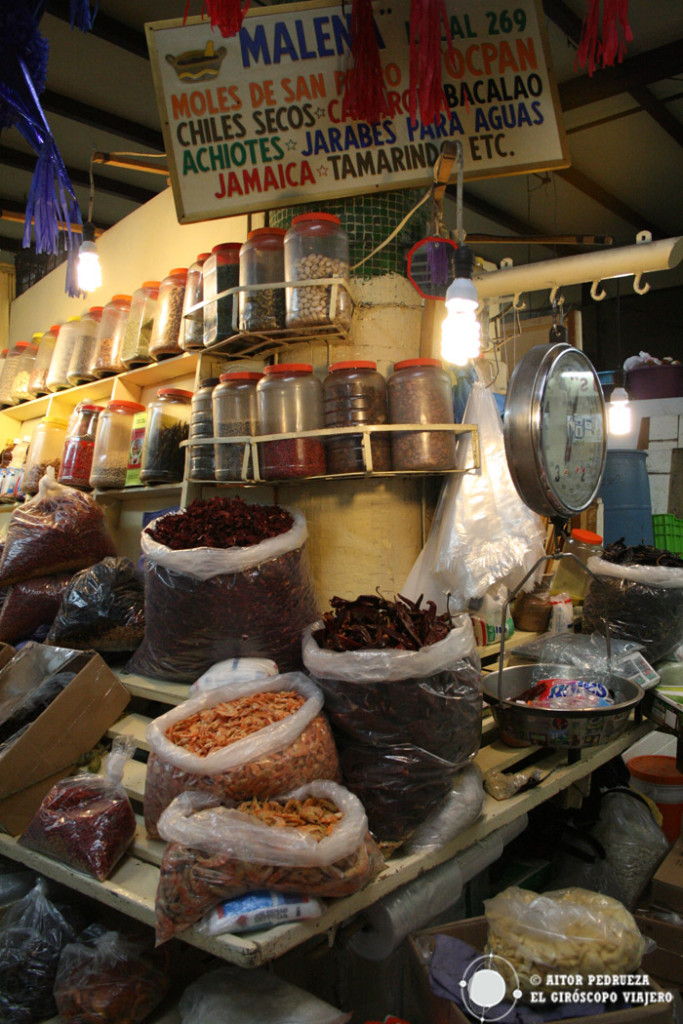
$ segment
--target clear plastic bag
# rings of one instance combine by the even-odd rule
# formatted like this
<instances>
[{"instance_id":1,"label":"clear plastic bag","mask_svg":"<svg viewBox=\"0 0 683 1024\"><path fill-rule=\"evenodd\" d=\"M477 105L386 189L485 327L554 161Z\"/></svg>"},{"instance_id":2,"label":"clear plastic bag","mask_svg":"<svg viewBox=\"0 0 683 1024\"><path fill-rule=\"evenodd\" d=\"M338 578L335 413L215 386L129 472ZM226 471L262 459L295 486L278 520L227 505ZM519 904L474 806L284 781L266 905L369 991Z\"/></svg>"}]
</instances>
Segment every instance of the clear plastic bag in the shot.
<instances>
[{"instance_id":1,"label":"clear plastic bag","mask_svg":"<svg viewBox=\"0 0 683 1024\"><path fill-rule=\"evenodd\" d=\"M185 990L179 1004L182 1024L294 1024L345 1024L352 1016L337 1009L264 969L246 971L226 966L205 974Z\"/></svg>"},{"instance_id":2,"label":"clear plastic bag","mask_svg":"<svg viewBox=\"0 0 683 1024\"><path fill-rule=\"evenodd\" d=\"M584 602L582 629L584 633L604 633L608 622L611 635L641 645L645 657L651 664L669 656L680 642L683 634L683 569L662 566L620 565L596 557L588 559L588 567L599 579L591 580Z\"/></svg>"},{"instance_id":3,"label":"clear plastic bag","mask_svg":"<svg viewBox=\"0 0 683 1024\"><path fill-rule=\"evenodd\" d=\"M0 876L0 910L8 907L22 899L35 887L37 877L33 871L7 870L3 864Z\"/></svg>"},{"instance_id":4,"label":"clear plastic bag","mask_svg":"<svg viewBox=\"0 0 683 1024\"><path fill-rule=\"evenodd\" d=\"M151 752L147 766L144 802L145 823L149 834L156 837L158 816L179 793L186 789L199 790L222 800L235 800L271 796L288 791L297 784L320 778L339 779L339 767L336 749L328 722L322 714L323 696L313 682L301 673L289 673L267 680L253 680L206 692L174 708L149 724L147 738ZM253 700L257 708L260 694L292 691L303 698L303 704L292 714L246 735L202 757L173 743L166 735L167 730L176 724L225 702Z\"/></svg>"},{"instance_id":5,"label":"clear plastic bag","mask_svg":"<svg viewBox=\"0 0 683 1024\"><path fill-rule=\"evenodd\" d=\"M306 545L307 531L304 515L292 509L293 526L281 535L247 547L226 549L201 547L177 551L156 542L144 530L140 541L145 561L145 639L127 667L128 671L174 681L193 682L215 663L234 657L264 657L274 660L283 672L301 667L301 630L318 616L317 605Z\"/></svg>"},{"instance_id":6,"label":"clear plastic bag","mask_svg":"<svg viewBox=\"0 0 683 1024\"><path fill-rule=\"evenodd\" d=\"M440 849L467 829L481 815L484 799L484 790L482 776L476 766L470 765L454 781L451 790L442 804L426 818L413 834L404 848L403 854L425 853Z\"/></svg>"},{"instance_id":7,"label":"clear plastic bag","mask_svg":"<svg viewBox=\"0 0 683 1024\"><path fill-rule=\"evenodd\" d=\"M58 1011L65 1024L140 1024L160 1003L168 991L169 979L167 958L153 947L153 939L138 932L121 932L108 930L99 925L92 925L80 934L75 942L69 943L62 949L55 981L54 994Z\"/></svg>"},{"instance_id":8,"label":"clear plastic bag","mask_svg":"<svg viewBox=\"0 0 683 1024\"><path fill-rule=\"evenodd\" d=\"M127 735L116 738L107 761L104 775L83 774L61 780L48 793L30 824L19 840L20 845L54 858L101 881L108 877L134 838L136 827L135 817L129 800L121 784L125 764L135 751L136 741Z\"/></svg>"},{"instance_id":9,"label":"clear plastic bag","mask_svg":"<svg viewBox=\"0 0 683 1024\"><path fill-rule=\"evenodd\" d=\"M334 725L358 741L376 746L410 744L451 762L454 768L466 764L477 752L481 737L481 712L482 704L480 664L469 617L461 616L454 619L454 627L444 639L414 651L398 649L371 649L343 652L328 650L320 646L316 635L323 625L318 622L304 630L303 657L305 666L324 692L326 712Z\"/></svg>"},{"instance_id":10,"label":"clear plastic bag","mask_svg":"<svg viewBox=\"0 0 683 1024\"><path fill-rule=\"evenodd\" d=\"M0 585L5 586L35 577L77 571L115 553L114 545L107 531L103 511L90 495L56 482L53 468L49 467L39 484L38 493L13 512L8 528L0 569Z\"/></svg>"},{"instance_id":11,"label":"clear plastic bag","mask_svg":"<svg viewBox=\"0 0 683 1024\"><path fill-rule=\"evenodd\" d=\"M645 801L632 791L616 788L602 793L598 820L589 833L604 847L608 869L612 879L618 887L619 897L626 906L632 907L641 891L652 876L658 863L668 851L669 843L663 831L655 821Z\"/></svg>"},{"instance_id":12,"label":"clear plastic bag","mask_svg":"<svg viewBox=\"0 0 683 1024\"><path fill-rule=\"evenodd\" d=\"M61 574L54 576L37 577L9 586L0 613L0 642L13 644L29 638L41 627L50 627L57 614L62 598L71 580L71 574Z\"/></svg>"},{"instance_id":13,"label":"clear plastic bag","mask_svg":"<svg viewBox=\"0 0 683 1024\"><path fill-rule=\"evenodd\" d=\"M318 780L268 802L268 822L253 816L261 802L251 801L232 809L212 803L212 798L200 793L182 793L159 819L159 832L168 842L162 862L156 900L157 940L159 944L199 919L224 900L257 889L330 897L348 896L364 886L379 872L383 858L367 831L367 821L363 807L350 792L328 780ZM321 839L306 834L307 826L282 824L289 821L310 821L314 829L321 818L320 802L326 811L337 809L329 817L338 819L323 827L331 830ZM273 804L283 807L283 817L273 816ZM307 805L302 814L293 803L298 801Z\"/></svg>"},{"instance_id":14,"label":"clear plastic bag","mask_svg":"<svg viewBox=\"0 0 683 1024\"><path fill-rule=\"evenodd\" d=\"M569 665L583 669L604 672L608 670L607 648L604 635L597 633L591 635L562 631L553 633L549 632L523 644L515 646L515 655L528 660L553 664ZM642 644L633 641L611 638L611 648L613 671L621 661L627 659L642 649Z\"/></svg>"},{"instance_id":15,"label":"clear plastic bag","mask_svg":"<svg viewBox=\"0 0 683 1024\"><path fill-rule=\"evenodd\" d=\"M144 633L144 594L142 582L133 563L129 559L108 557L76 574L64 590L59 608L55 614L46 640L48 644L79 649L91 649L101 652L134 651L142 640Z\"/></svg>"},{"instance_id":16,"label":"clear plastic bag","mask_svg":"<svg viewBox=\"0 0 683 1024\"><path fill-rule=\"evenodd\" d=\"M440 610L446 607L446 594L450 594L453 608L464 610L471 599L481 597L496 582L504 583L509 589L515 588L544 552L544 533L540 518L525 505L517 493L508 469L501 421L493 393L478 381L473 386L465 411L465 422L478 425L481 465L479 469L451 477L444 482L428 540L401 591L412 600L421 594L436 601ZM458 449L457 466L462 469L472 462L472 439L466 436ZM536 581L533 577L525 586L530 590Z\"/></svg>"},{"instance_id":17,"label":"clear plastic bag","mask_svg":"<svg viewBox=\"0 0 683 1024\"><path fill-rule=\"evenodd\" d=\"M215 664L195 681L190 688L190 695L194 696L209 691L252 680L271 678L279 674L278 666L273 660L261 658L233 658Z\"/></svg>"},{"instance_id":18,"label":"clear plastic bag","mask_svg":"<svg viewBox=\"0 0 683 1024\"><path fill-rule=\"evenodd\" d=\"M418 747L406 744L382 747L351 743L345 745L341 754L342 777L345 785L358 796L365 808L372 833L381 845L395 849L407 840L429 815L443 804L452 788L453 781L461 767Z\"/></svg>"},{"instance_id":19,"label":"clear plastic bag","mask_svg":"<svg viewBox=\"0 0 683 1024\"><path fill-rule=\"evenodd\" d=\"M62 946L74 938L74 931L57 908L46 898L46 883L40 878L31 892L8 910L0 923L0 1020L5 1024L33 1024L53 1016L56 1010L53 995L54 982Z\"/></svg>"},{"instance_id":20,"label":"clear plastic bag","mask_svg":"<svg viewBox=\"0 0 683 1024\"><path fill-rule=\"evenodd\" d=\"M484 902L488 931L487 951L507 960L517 972L517 980L511 972L506 978L508 989L518 986L526 996L533 991L552 991L554 985L546 979L555 974L580 975L582 980L574 982L578 988L604 988L598 976L638 972L646 945L632 916L620 902L608 896L577 887L549 892L542 895L513 886ZM505 975L505 963L497 961L497 968ZM540 984L531 984L533 974L541 978Z\"/></svg>"}]
</instances>

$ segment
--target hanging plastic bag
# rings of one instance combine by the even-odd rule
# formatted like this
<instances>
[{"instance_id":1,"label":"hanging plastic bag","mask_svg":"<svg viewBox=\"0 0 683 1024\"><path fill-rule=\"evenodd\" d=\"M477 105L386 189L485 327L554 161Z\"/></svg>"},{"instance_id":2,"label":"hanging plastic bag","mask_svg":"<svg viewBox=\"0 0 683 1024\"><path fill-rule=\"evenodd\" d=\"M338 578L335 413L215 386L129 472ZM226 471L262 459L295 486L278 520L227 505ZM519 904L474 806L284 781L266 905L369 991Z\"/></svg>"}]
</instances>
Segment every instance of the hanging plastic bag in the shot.
<instances>
[{"instance_id":1,"label":"hanging plastic bag","mask_svg":"<svg viewBox=\"0 0 683 1024\"><path fill-rule=\"evenodd\" d=\"M78 649L91 649L100 652L134 651L142 641L144 633L144 595L143 586L135 567L129 559L108 557L76 574L64 591L46 640L48 644Z\"/></svg>"},{"instance_id":2,"label":"hanging plastic bag","mask_svg":"<svg viewBox=\"0 0 683 1024\"><path fill-rule=\"evenodd\" d=\"M194 696L209 691L252 680L272 678L279 674L277 664L270 659L258 658L234 658L217 663L200 676L190 687L190 695Z\"/></svg>"},{"instance_id":3,"label":"hanging plastic bag","mask_svg":"<svg viewBox=\"0 0 683 1024\"><path fill-rule=\"evenodd\" d=\"M172 709L149 724L147 738L151 752L147 764L144 803L145 824L149 835L156 837L158 816L182 790L200 790L222 801L271 796L288 791L297 784L321 778L339 779L339 767L336 749L329 724L322 714L323 697L319 689L302 673L289 673L266 680L253 680L206 692Z\"/></svg>"},{"instance_id":4,"label":"hanging plastic bag","mask_svg":"<svg viewBox=\"0 0 683 1024\"><path fill-rule=\"evenodd\" d=\"M359 800L345 788L328 780L317 780L277 799L244 801L233 808L217 805L207 794L184 792L165 810L159 821L159 833L169 844L164 852L156 897L157 943L162 943L183 928L193 924L224 900L257 889L312 895L325 898L348 896L361 888L377 874L384 860L368 832L367 817Z\"/></svg>"},{"instance_id":5,"label":"hanging plastic bag","mask_svg":"<svg viewBox=\"0 0 683 1024\"><path fill-rule=\"evenodd\" d=\"M109 930L96 923L80 933L77 940L63 947L55 980L54 995L58 1011L64 1024L140 1024L159 1005L169 989L169 975L167 959L160 951L154 949L151 937L135 931L123 932Z\"/></svg>"},{"instance_id":6,"label":"hanging plastic bag","mask_svg":"<svg viewBox=\"0 0 683 1024\"><path fill-rule=\"evenodd\" d=\"M317 617L317 606L306 546L307 530L304 516L298 511L281 509L292 524L279 535L244 546L174 549L155 540L149 533L163 520L166 528L182 521L180 517L191 514L193 506L155 521L140 534L145 568L145 637L126 670L172 681L192 682L217 662L236 657L264 657L274 660L283 672L301 667L301 630ZM257 509L275 509L279 507L253 506Z\"/></svg>"},{"instance_id":7,"label":"hanging plastic bag","mask_svg":"<svg viewBox=\"0 0 683 1024\"><path fill-rule=\"evenodd\" d=\"M0 1019L3 1024L31 1024L53 1017L56 1011L53 990L61 948L75 937L73 929L60 912L46 897L46 883L40 878L31 892L8 910L0 923Z\"/></svg>"},{"instance_id":8,"label":"hanging plastic bag","mask_svg":"<svg viewBox=\"0 0 683 1024\"><path fill-rule=\"evenodd\" d=\"M39 483L38 493L13 512L8 528L0 569L0 585L5 586L35 577L77 571L117 552L107 531L103 511L90 495L59 483L55 480L53 467L49 467Z\"/></svg>"},{"instance_id":9,"label":"hanging plastic bag","mask_svg":"<svg viewBox=\"0 0 683 1024\"><path fill-rule=\"evenodd\" d=\"M429 537L401 592L414 600L421 594L437 602L439 609L446 608L446 595L451 594L452 607L464 610L472 598L481 598L494 583L502 582L510 589L515 588L544 552L544 535L540 518L524 504L517 493L508 469L501 421L493 393L478 381L473 386L465 412L465 421L478 426L481 467L452 477L444 482ZM472 439L467 435L458 447L457 468L464 469L472 460ZM525 585L530 590L537 581L532 577Z\"/></svg>"},{"instance_id":10,"label":"hanging plastic bag","mask_svg":"<svg viewBox=\"0 0 683 1024\"><path fill-rule=\"evenodd\" d=\"M481 815L484 799L484 788L481 772L472 764L457 776L447 797L440 807L430 814L415 831L404 848L403 854L425 853L440 849L467 829Z\"/></svg>"},{"instance_id":11,"label":"hanging plastic bag","mask_svg":"<svg viewBox=\"0 0 683 1024\"><path fill-rule=\"evenodd\" d=\"M247 971L226 966L205 974L185 990L179 1004L182 1024L275 1024L344 1024L353 1016L337 1009L268 971L260 969Z\"/></svg>"},{"instance_id":12,"label":"hanging plastic bag","mask_svg":"<svg viewBox=\"0 0 683 1024\"><path fill-rule=\"evenodd\" d=\"M122 784L124 765L136 750L136 741L130 736L116 737L106 764L104 775L83 774L61 780L47 794L33 819L19 841L20 845L54 858L101 881L107 879L134 838L136 827L135 816Z\"/></svg>"}]
</instances>

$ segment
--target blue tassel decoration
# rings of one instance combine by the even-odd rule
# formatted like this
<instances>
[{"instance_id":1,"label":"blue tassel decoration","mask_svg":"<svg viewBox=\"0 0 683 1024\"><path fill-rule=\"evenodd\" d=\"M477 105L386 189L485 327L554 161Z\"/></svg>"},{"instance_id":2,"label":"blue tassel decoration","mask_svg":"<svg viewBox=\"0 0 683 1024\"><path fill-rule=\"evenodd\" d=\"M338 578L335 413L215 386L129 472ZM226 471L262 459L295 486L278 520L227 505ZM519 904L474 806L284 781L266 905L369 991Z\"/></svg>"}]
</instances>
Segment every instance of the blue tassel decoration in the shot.
<instances>
[{"instance_id":1,"label":"blue tassel decoration","mask_svg":"<svg viewBox=\"0 0 683 1024\"><path fill-rule=\"evenodd\" d=\"M98 9L98 3L96 2L91 13L89 0L70 0L70 22L72 30L75 27L84 32L88 32L92 29Z\"/></svg>"}]
</instances>

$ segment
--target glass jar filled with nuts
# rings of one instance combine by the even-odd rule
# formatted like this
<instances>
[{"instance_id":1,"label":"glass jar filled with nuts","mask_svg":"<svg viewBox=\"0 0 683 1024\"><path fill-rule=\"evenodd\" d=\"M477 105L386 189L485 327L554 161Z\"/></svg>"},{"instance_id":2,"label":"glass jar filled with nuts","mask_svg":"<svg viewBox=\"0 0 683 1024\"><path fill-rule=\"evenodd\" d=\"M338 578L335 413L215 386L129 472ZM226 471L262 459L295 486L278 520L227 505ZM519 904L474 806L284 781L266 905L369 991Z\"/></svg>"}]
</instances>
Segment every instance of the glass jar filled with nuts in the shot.
<instances>
[{"instance_id":1,"label":"glass jar filled with nuts","mask_svg":"<svg viewBox=\"0 0 683 1024\"><path fill-rule=\"evenodd\" d=\"M157 308L149 344L149 354L155 360L182 353L179 341L188 268L173 268L161 282L159 287Z\"/></svg>"},{"instance_id":2,"label":"glass jar filled with nuts","mask_svg":"<svg viewBox=\"0 0 683 1024\"><path fill-rule=\"evenodd\" d=\"M339 216L323 213L306 213L295 217L284 238L285 261L285 274L287 282L302 282L289 284L286 289L286 328L294 328L335 323L348 328L351 320L352 305L349 293L340 283L336 284L336 300L334 299L332 278L347 281L349 274L349 245L348 236L341 226ZM314 283L319 279L324 280L321 284Z\"/></svg>"}]
</instances>

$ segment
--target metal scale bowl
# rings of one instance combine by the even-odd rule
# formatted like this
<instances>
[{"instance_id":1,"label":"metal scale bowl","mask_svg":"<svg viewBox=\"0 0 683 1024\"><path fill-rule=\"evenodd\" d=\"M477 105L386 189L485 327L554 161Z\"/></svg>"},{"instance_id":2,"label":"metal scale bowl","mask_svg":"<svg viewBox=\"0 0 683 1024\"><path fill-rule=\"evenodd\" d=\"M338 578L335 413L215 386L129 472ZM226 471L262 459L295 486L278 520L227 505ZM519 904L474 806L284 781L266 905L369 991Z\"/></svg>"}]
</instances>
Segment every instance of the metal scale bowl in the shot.
<instances>
[{"instance_id":1,"label":"metal scale bowl","mask_svg":"<svg viewBox=\"0 0 683 1024\"><path fill-rule=\"evenodd\" d=\"M565 532L568 520L588 507L596 497L605 465L606 450L605 401L595 369L583 352L561 341L537 346L525 354L517 364L510 379L504 418L505 451L511 476L521 499L536 513L549 517L554 524L556 538ZM504 742L514 746L529 745L569 749L570 761L579 757L581 748L599 746L617 737L625 729L632 711L638 707L645 691L636 683L611 671L611 649L608 625L606 635L608 673L552 663L505 667L505 625L509 605L548 556L543 555L510 594L503 610L499 670L484 677L483 692ZM616 703L604 708L562 710L529 706L515 699L540 679L559 677L603 681L614 694ZM604 585L572 552L554 552L553 559L572 558L600 585Z\"/></svg>"}]
</instances>

